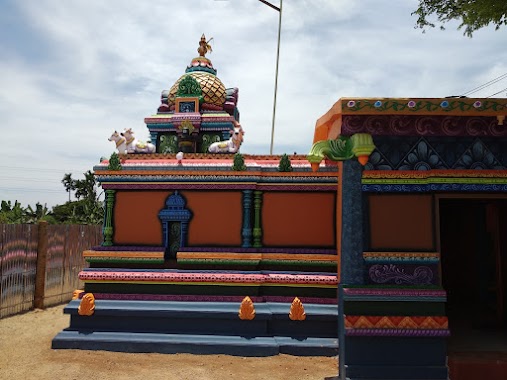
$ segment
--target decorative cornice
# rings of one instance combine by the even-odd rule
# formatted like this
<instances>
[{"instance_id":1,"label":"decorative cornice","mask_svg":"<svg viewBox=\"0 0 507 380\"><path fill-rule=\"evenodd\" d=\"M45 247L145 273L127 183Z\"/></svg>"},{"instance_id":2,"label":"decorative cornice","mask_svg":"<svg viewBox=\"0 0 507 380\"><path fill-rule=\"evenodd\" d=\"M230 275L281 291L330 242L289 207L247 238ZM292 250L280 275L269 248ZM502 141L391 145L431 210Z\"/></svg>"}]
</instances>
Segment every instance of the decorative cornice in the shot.
<instances>
[{"instance_id":1,"label":"decorative cornice","mask_svg":"<svg viewBox=\"0 0 507 380\"><path fill-rule=\"evenodd\" d=\"M475 98L388 98L340 98L341 115L364 114L377 114L382 113L387 114L410 115L475 115L490 116L503 115L507 114L507 99Z\"/></svg>"},{"instance_id":2,"label":"decorative cornice","mask_svg":"<svg viewBox=\"0 0 507 380\"><path fill-rule=\"evenodd\" d=\"M161 183L145 183L141 182L135 183L118 183L101 183L101 187L104 189L111 189L120 190L124 189L141 190L186 190L190 189L195 190L254 190L258 189L274 191L320 191L327 192L332 191L336 188L336 184L288 184L284 185L270 184L262 184L246 183L242 184L232 183L224 183L220 184L214 183L177 183L173 182Z\"/></svg>"},{"instance_id":3,"label":"decorative cornice","mask_svg":"<svg viewBox=\"0 0 507 380\"><path fill-rule=\"evenodd\" d=\"M440 136L456 137L473 136L471 137L482 136L503 137L507 136L507 128L503 125L499 125L497 117L491 116L475 116L471 117L457 116L397 115L392 115L383 114L379 115L344 115L342 118L342 126L341 133L344 135L351 135L357 133L368 133L375 137L378 136Z\"/></svg>"}]
</instances>

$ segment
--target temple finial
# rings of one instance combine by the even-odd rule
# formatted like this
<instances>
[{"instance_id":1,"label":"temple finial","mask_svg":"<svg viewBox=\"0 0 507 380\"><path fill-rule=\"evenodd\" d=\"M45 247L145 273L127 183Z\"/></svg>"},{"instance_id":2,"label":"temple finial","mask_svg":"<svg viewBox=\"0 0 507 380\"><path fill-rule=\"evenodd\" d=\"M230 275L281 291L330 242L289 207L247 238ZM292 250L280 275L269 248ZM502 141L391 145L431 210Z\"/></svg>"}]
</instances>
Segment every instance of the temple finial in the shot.
<instances>
[{"instance_id":1,"label":"temple finial","mask_svg":"<svg viewBox=\"0 0 507 380\"><path fill-rule=\"evenodd\" d=\"M199 47L197 50L200 56L205 57L205 55L209 50L210 54L212 52L212 48L210 44L209 44L213 39L212 37L210 40L206 41L206 38L203 32L199 43Z\"/></svg>"}]
</instances>

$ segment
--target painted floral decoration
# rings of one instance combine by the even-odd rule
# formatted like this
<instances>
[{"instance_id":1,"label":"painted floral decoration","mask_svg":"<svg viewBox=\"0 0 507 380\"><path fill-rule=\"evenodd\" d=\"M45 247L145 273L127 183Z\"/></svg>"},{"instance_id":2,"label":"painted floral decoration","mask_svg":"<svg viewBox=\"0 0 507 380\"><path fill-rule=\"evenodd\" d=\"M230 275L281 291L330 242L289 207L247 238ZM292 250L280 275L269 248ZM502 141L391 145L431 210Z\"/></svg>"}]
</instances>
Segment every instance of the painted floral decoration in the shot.
<instances>
[{"instance_id":1,"label":"painted floral decoration","mask_svg":"<svg viewBox=\"0 0 507 380\"><path fill-rule=\"evenodd\" d=\"M447 101L442 101L440 105L442 108L447 108L449 106L449 102Z\"/></svg>"},{"instance_id":2,"label":"painted floral decoration","mask_svg":"<svg viewBox=\"0 0 507 380\"><path fill-rule=\"evenodd\" d=\"M403 161L398 170L421 170L442 169L446 169L445 164L441 161L439 157L428 145L424 140L420 140L416 147L411 151Z\"/></svg>"},{"instance_id":3,"label":"painted floral decoration","mask_svg":"<svg viewBox=\"0 0 507 380\"><path fill-rule=\"evenodd\" d=\"M352 100L350 100L349 102L348 100L347 106L350 108L354 107L356 104L356 102Z\"/></svg>"},{"instance_id":4,"label":"painted floral decoration","mask_svg":"<svg viewBox=\"0 0 507 380\"><path fill-rule=\"evenodd\" d=\"M374 103L374 107L378 108L382 106L382 101L378 100Z\"/></svg>"},{"instance_id":5,"label":"painted floral decoration","mask_svg":"<svg viewBox=\"0 0 507 380\"><path fill-rule=\"evenodd\" d=\"M414 108L416 106L416 102L412 100L408 102L407 105L409 108Z\"/></svg>"},{"instance_id":6,"label":"painted floral decoration","mask_svg":"<svg viewBox=\"0 0 507 380\"><path fill-rule=\"evenodd\" d=\"M460 159L455 166L456 169L470 169L475 170L480 169L499 170L503 170L505 169L495 157L480 140L476 140L471 148L467 149L467 150Z\"/></svg>"},{"instance_id":7,"label":"painted floral decoration","mask_svg":"<svg viewBox=\"0 0 507 380\"><path fill-rule=\"evenodd\" d=\"M480 108L482 106L482 102L481 101L477 101L473 103L473 106L476 108Z\"/></svg>"}]
</instances>

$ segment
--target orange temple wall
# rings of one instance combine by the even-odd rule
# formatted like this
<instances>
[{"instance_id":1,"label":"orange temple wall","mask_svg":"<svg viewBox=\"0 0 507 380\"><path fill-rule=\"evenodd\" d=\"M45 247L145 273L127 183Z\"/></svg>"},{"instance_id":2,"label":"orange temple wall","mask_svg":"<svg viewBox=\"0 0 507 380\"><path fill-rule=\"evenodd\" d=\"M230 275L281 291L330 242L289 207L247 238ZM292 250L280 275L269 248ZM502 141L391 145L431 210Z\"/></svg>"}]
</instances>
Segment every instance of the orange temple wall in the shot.
<instances>
[{"instance_id":1,"label":"orange temple wall","mask_svg":"<svg viewBox=\"0 0 507 380\"><path fill-rule=\"evenodd\" d=\"M263 235L263 245L268 246L282 246L335 247L336 192L316 193L302 192L298 193L294 192L287 193L273 192L265 192L263 196L262 225Z\"/></svg>"},{"instance_id":2,"label":"orange temple wall","mask_svg":"<svg viewBox=\"0 0 507 380\"><path fill-rule=\"evenodd\" d=\"M280 246L335 247L335 225L336 195L333 191L328 193L264 192L262 203L262 241L264 246ZM241 246L242 213L242 193L237 191L180 191L187 201L186 206L193 214L189 224L188 235L188 246ZM113 240L115 245L148 245L159 246L163 245L161 224L158 214L165 206L165 201L172 191L117 191L114 209L114 236Z\"/></svg>"},{"instance_id":3,"label":"orange temple wall","mask_svg":"<svg viewBox=\"0 0 507 380\"><path fill-rule=\"evenodd\" d=\"M433 222L433 199L432 195L393 195L384 194L380 195L369 195L370 245L370 249L375 251L398 250L411 250L430 251L435 250L435 242Z\"/></svg>"}]
</instances>

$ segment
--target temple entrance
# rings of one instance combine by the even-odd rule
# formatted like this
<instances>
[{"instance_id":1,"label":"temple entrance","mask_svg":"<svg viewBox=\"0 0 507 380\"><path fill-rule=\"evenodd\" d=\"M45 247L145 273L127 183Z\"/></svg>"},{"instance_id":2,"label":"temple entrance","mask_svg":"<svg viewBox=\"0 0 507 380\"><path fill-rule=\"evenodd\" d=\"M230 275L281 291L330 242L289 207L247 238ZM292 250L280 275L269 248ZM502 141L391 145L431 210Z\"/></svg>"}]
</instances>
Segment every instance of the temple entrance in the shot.
<instances>
[{"instance_id":1,"label":"temple entrance","mask_svg":"<svg viewBox=\"0 0 507 380\"><path fill-rule=\"evenodd\" d=\"M488 354L493 359L503 358L507 360L507 203L507 199L483 198L441 198L439 202L441 268L443 288L447 291L447 312L451 334L448 347L450 369L456 373L453 379L467 379L475 372L470 366L480 357L486 358L483 363L492 369ZM478 364L482 372L484 366Z\"/></svg>"}]
</instances>

